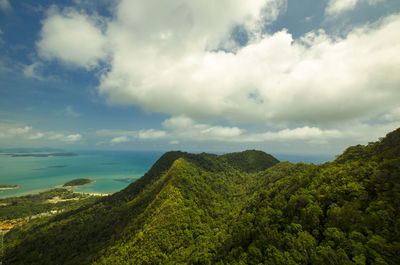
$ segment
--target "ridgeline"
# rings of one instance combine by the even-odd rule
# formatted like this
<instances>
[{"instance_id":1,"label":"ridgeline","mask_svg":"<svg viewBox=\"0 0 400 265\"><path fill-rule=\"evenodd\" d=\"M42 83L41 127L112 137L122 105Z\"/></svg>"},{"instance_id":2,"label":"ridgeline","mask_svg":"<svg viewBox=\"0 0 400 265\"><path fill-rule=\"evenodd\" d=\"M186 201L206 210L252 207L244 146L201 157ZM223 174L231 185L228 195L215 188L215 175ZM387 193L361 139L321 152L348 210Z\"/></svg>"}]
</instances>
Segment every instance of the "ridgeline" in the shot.
<instances>
[{"instance_id":1,"label":"ridgeline","mask_svg":"<svg viewBox=\"0 0 400 265\"><path fill-rule=\"evenodd\" d=\"M211 154L191 154L177 151L165 153L144 176L121 191L78 209L63 213L39 225L31 224L10 231L5 238L4 264L215 264L400 264L400 128L379 141L367 145L350 147L334 161L320 165L280 162L268 154L255 150L218 156Z\"/></svg>"}]
</instances>

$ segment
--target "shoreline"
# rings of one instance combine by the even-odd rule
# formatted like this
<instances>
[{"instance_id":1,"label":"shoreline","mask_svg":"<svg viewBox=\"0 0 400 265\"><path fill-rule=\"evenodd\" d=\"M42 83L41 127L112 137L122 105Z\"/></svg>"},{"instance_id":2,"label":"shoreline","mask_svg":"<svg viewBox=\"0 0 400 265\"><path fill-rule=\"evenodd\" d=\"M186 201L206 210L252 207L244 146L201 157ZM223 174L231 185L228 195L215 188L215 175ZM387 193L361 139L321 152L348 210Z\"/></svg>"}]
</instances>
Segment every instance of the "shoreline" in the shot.
<instances>
[{"instance_id":1,"label":"shoreline","mask_svg":"<svg viewBox=\"0 0 400 265\"><path fill-rule=\"evenodd\" d=\"M36 190L35 192L30 192L24 193L17 195L13 195L4 197L0 197L0 200L4 199L8 199L10 198L27 196L32 195L36 195L42 192L44 192L55 189L61 189L59 188L65 189L77 194L80 194L92 196L100 196L102 197L109 196L115 193L116 192L111 193L97 192L87 192L75 191L71 188L61 187L63 186L57 185L53 187L52 188ZM74 186L77 187L79 186ZM2 191L1 189L0 192Z\"/></svg>"},{"instance_id":2,"label":"shoreline","mask_svg":"<svg viewBox=\"0 0 400 265\"><path fill-rule=\"evenodd\" d=\"M77 191L73 190L73 189L85 186L92 184L97 181L94 179L90 179L91 181L90 183L86 183L81 185L67 186L63 186L60 188L64 188L68 190L73 192L74 193L87 195L92 196L108 196L112 194L113 193L107 193L95 192L91 192Z\"/></svg>"},{"instance_id":3,"label":"shoreline","mask_svg":"<svg viewBox=\"0 0 400 265\"><path fill-rule=\"evenodd\" d=\"M11 185L8 187L0 187L0 191L3 190L13 190L18 189L21 187L19 185L11 186Z\"/></svg>"},{"instance_id":4,"label":"shoreline","mask_svg":"<svg viewBox=\"0 0 400 265\"><path fill-rule=\"evenodd\" d=\"M91 192L79 191L74 190L74 189L91 184L95 182L93 179L91 183L87 183L82 185L68 186L55 186L58 188L63 188L68 190L74 193L78 194L82 194L92 196L108 196L114 194L112 193Z\"/></svg>"},{"instance_id":5,"label":"shoreline","mask_svg":"<svg viewBox=\"0 0 400 265\"><path fill-rule=\"evenodd\" d=\"M70 190L74 193L78 194L82 194L92 196L100 196L104 197L105 196L109 196L113 194L114 193L107 193L91 192L82 192Z\"/></svg>"}]
</instances>

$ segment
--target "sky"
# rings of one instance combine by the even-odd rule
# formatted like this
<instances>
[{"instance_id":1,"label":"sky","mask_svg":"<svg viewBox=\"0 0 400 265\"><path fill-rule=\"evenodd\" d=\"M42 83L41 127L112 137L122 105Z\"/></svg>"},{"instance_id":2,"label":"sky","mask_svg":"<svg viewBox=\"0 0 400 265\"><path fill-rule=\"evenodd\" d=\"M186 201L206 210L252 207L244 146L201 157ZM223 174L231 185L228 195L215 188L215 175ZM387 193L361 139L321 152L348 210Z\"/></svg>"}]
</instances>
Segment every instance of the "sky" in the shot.
<instances>
[{"instance_id":1,"label":"sky","mask_svg":"<svg viewBox=\"0 0 400 265\"><path fill-rule=\"evenodd\" d=\"M72 1L26 1L0 0L0 148L25 147L53 147L69 149L132 150L182 150L196 152L226 152L256 149L272 153L338 155L349 145L364 144L374 141L400 126L400 1L396 0L191 0L139 1L135 0L101 1L78 0Z\"/></svg>"}]
</instances>

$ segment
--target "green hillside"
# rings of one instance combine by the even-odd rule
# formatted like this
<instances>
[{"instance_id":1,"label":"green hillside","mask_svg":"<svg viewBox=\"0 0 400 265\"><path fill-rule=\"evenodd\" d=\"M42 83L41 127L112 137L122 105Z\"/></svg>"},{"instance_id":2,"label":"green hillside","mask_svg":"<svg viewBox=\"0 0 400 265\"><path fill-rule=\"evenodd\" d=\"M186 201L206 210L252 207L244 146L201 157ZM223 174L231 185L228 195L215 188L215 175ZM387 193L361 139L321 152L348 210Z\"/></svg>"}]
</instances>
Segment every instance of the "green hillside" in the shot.
<instances>
[{"instance_id":1,"label":"green hillside","mask_svg":"<svg viewBox=\"0 0 400 265\"><path fill-rule=\"evenodd\" d=\"M295 164L278 161L271 156L259 151L248 151L219 156L205 153L195 155L177 151L164 154L143 177L112 196L103 198L91 205L56 216L44 224L26 226L8 233L5 238L6 251L3 264L400 264L400 128L379 141L365 146L350 147L334 161L320 165Z\"/></svg>"}]
</instances>

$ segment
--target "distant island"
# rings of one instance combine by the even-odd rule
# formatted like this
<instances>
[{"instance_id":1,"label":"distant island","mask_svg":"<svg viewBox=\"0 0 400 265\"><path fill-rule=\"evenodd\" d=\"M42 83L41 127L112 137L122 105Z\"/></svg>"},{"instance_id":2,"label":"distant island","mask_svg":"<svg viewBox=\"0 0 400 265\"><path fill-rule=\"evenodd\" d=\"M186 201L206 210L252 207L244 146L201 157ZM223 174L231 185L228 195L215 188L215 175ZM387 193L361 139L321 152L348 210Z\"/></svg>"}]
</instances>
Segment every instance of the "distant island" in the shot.
<instances>
[{"instance_id":1,"label":"distant island","mask_svg":"<svg viewBox=\"0 0 400 265\"><path fill-rule=\"evenodd\" d=\"M62 153L27 153L11 154L12 157L64 157L77 156L77 154L75 153L68 152L64 152Z\"/></svg>"},{"instance_id":2,"label":"distant island","mask_svg":"<svg viewBox=\"0 0 400 265\"><path fill-rule=\"evenodd\" d=\"M94 182L92 179L82 178L77 178L79 179L75 179L65 183L63 186L63 187L67 187L80 186L90 184Z\"/></svg>"},{"instance_id":3,"label":"distant island","mask_svg":"<svg viewBox=\"0 0 400 265\"><path fill-rule=\"evenodd\" d=\"M0 153L57 153L64 152L66 151L62 149L45 147L43 148L35 148L21 147L19 148L8 148L0 150Z\"/></svg>"},{"instance_id":4,"label":"distant island","mask_svg":"<svg viewBox=\"0 0 400 265\"><path fill-rule=\"evenodd\" d=\"M6 190L13 189L17 189L20 187L17 185L0 185L0 190Z\"/></svg>"}]
</instances>

